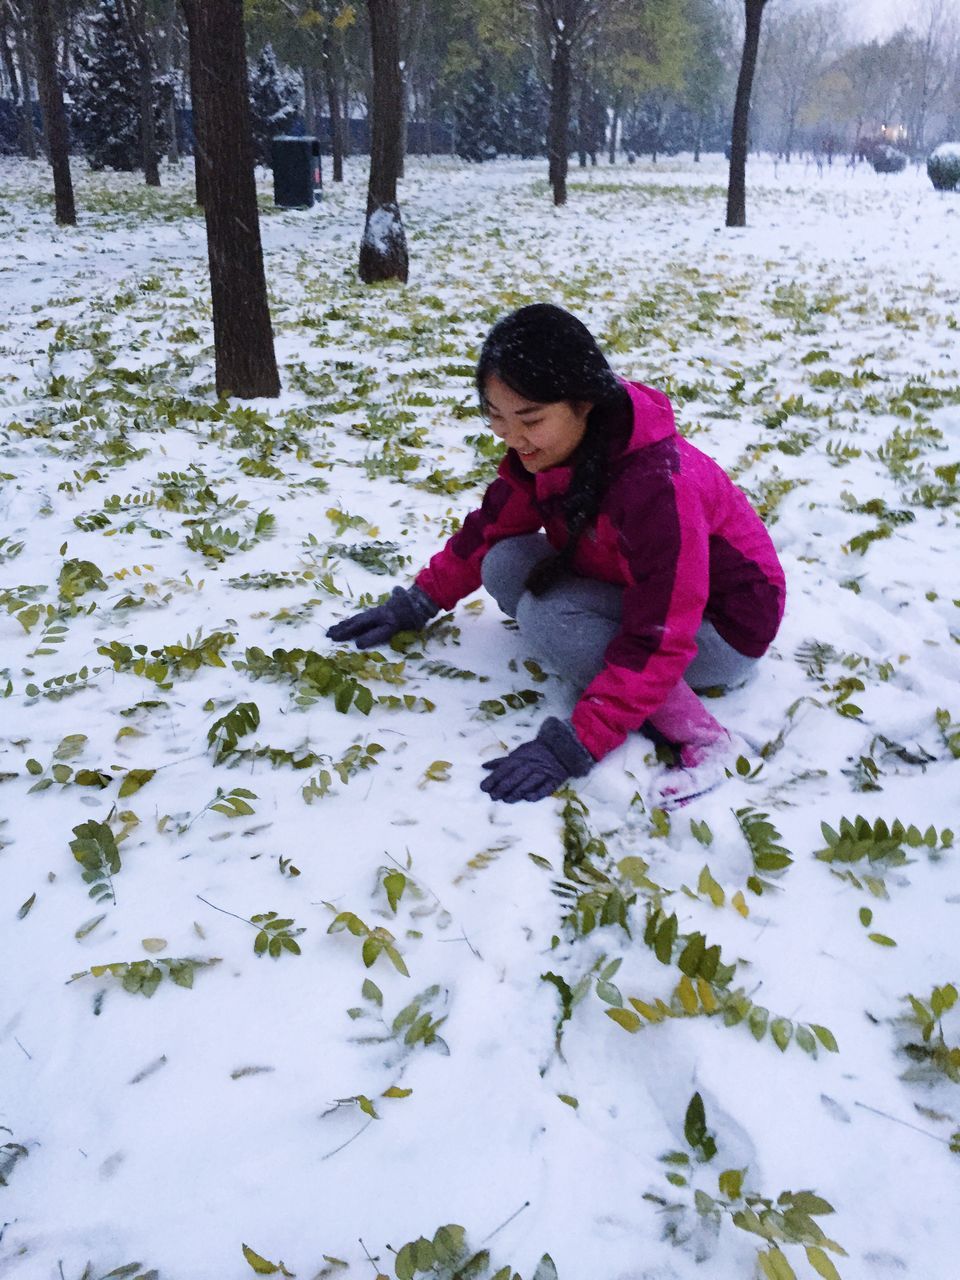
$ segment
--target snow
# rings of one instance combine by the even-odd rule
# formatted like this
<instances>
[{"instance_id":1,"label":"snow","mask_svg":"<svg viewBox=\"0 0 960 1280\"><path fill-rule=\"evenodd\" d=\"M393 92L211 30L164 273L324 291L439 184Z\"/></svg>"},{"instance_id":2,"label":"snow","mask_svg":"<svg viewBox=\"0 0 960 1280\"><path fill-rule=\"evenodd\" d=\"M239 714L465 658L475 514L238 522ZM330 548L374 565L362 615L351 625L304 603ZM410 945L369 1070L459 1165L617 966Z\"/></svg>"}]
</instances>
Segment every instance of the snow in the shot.
<instances>
[{"instance_id":1,"label":"snow","mask_svg":"<svg viewBox=\"0 0 960 1280\"><path fill-rule=\"evenodd\" d=\"M392 204L379 206L370 213L363 232L363 238L377 253L384 254L390 252L392 243L398 236L402 236L402 225L397 206Z\"/></svg>"},{"instance_id":2,"label":"snow","mask_svg":"<svg viewBox=\"0 0 960 1280\"><path fill-rule=\"evenodd\" d=\"M960 142L945 142L936 147L931 154L932 157L956 159L960 159Z\"/></svg>"},{"instance_id":3,"label":"snow","mask_svg":"<svg viewBox=\"0 0 960 1280\"><path fill-rule=\"evenodd\" d=\"M205 245L185 169L147 193L131 175L77 173L79 228L52 228L43 166L0 159L4 321L0 355L0 701L0 1150L3 1280L96 1277L136 1259L168 1280L242 1280L242 1242L300 1276L373 1274L359 1242L393 1275L393 1248L453 1221L528 1279L548 1251L562 1279L659 1280L753 1275L761 1237L697 1214L691 1188L670 1186L663 1154L685 1150L684 1113L698 1091L719 1153L691 1175L714 1198L721 1171L746 1168L745 1187L769 1197L810 1188L837 1210L821 1219L843 1280L953 1280L959 1086L902 1050L922 1040L905 999L957 980L958 850L938 845L957 820L959 768L936 710L960 720L960 581L956 573L960 395L956 347L958 209L912 167L902 174L749 161L747 229L723 228L723 161L680 159L572 173L569 205L551 207L541 162L409 160L400 200L411 243L411 284L364 289L354 278L367 175L359 158L312 212L264 210L261 223L284 394L215 413ZM596 977L617 958L620 995L669 1002L682 974L644 945L645 885L627 919L575 937L566 917L560 800L506 807L481 794L482 762L533 736L544 715L569 715L572 698L481 594L432 627L389 682L358 672L374 695L412 695L436 707L340 713L319 693L301 707L290 681L252 678L248 649L333 651L324 628L414 573L481 495L483 471L460 493L456 480L486 463L470 368L495 317L536 298L567 304L600 336L618 372L667 389L685 430L768 509L790 591L783 629L752 684L708 707L751 746L750 770L663 822L636 800L658 769L639 737L574 786L609 854L594 861L631 891L619 860L642 857L683 933L700 930L738 970L732 984L775 1015L832 1030L841 1051L812 1056L713 1017L672 1017L630 1035L607 1015ZM937 849L910 848L904 865L823 862L821 824L857 816L934 828ZM223 662L162 679L116 670L99 647L194 641L227 632ZM140 819L121 844L114 903L92 901L69 845L80 822L123 824L117 810ZM239 741L323 758L303 770L257 758L216 766L207 733L238 701L258 704L260 726ZM209 958L190 991L165 978L150 999L79 971L153 956ZM64 560L93 561L108 586L81 594L61 640L17 620L29 603L54 606ZM766 812L793 861L760 897L746 886L755 869L734 810ZM365 979L377 984L387 1024L415 997L441 1026L432 1045L388 1035ZM366 969L359 936L327 929L341 911L392 933L409 977L382 954ZM294 921L302 954L255 955L250 917L270 911ZM400 574L379 575L330 547L382 542L408 558ZM71 769L102 770L109 785L35 785L58 751ZM591 982L556 1044L559 990L544 974ZM331 768L357 743L384 748L346 782ZM239 817L205 808L219 789L256 793ZM44 682L87 666L90 684L56 701ZM249 547L205 555L218 525L238 531ZM408 882L394 914L382 880L400 869ZM157 770L138 791L117 794L130 769ZM330 790L306 805L301 789L326 769ZM814 1274L800 1244L783 1245L798 1276ZM724 896L720 907L698 885L705 862ZM946 1044L960 1044L958 1008L943 1015ZM268 509L276 525L255 537L255 517Z\"/></svg>"}]
</instances>

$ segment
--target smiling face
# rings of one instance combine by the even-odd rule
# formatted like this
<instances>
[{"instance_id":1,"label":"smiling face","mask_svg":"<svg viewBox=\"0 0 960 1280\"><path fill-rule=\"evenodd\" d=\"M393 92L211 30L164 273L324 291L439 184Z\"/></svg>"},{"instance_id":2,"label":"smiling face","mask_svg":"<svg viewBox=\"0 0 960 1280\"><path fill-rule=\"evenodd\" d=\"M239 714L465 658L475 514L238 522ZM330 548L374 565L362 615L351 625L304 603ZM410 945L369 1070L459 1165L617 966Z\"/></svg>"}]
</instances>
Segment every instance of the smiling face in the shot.
<instances>
[{"instance_id":1,"label":"smiling face","mask_svg":"<svg viewBox=\"0 0 960 1280\"><path fill-rule=\"evenodd\" d=\"M526 470L535 474L568 461L584 437L589 413L594 406L588 402L561 401L545 403L530 400L514 391L495 375L490 375L484 387L484 407L492 431L516 452Z\"/></svg>"}]
</instances>

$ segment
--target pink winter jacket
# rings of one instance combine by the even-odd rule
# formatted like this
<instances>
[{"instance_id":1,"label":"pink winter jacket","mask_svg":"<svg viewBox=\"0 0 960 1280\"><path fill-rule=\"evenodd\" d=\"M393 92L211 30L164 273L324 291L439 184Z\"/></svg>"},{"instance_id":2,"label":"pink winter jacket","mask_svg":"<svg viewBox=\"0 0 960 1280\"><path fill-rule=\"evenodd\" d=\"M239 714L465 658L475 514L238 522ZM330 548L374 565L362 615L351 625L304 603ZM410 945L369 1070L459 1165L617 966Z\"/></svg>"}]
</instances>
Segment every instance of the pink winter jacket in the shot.
<instances>
[{"instance_id":1,"label":"pink winter jacket","mask_svg":"<svg viewBox=\"0 0 960 1280\"><path fill-rule=\"evenodd\" d=\"M632 435L625 447L612 458L610 480L595 522L580 537L572 567L578 575L624 585L622 626L605 651L605 665L579 698L571 719L579 739L597 760L603 757L657 710L696 654L695 634L705 617L729 644L746 656L761 657L776 634L784 610L785 578L768 532L744 496L716 463L677 433L671 404L663 393L640 384L626 383L634 408ZM512 450L508 451L482 502L416 578L417 585L445 610L480 586L482 558L497 540L544 529L549 542L559 550L569 537L561 503L573 470L562 465L530 476Z\"/></svg>"}]
</instances>

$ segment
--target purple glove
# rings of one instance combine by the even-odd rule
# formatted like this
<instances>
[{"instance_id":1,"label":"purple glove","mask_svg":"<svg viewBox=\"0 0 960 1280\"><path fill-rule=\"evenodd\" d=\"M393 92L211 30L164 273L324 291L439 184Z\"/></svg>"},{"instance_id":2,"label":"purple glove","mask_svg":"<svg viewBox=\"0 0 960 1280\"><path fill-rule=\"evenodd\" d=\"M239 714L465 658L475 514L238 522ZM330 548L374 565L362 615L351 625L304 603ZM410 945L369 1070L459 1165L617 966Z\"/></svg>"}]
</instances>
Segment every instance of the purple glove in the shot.
<instances>
[{"instance_id":1,"label":"purple glove","mask_svg":"<svg viewBox=\"0 0 960 1280\"><path fill-rule=\"evenodd\" d=\"M553 793L568 777L584 777L595 763L593 756L582 744L569 722L550 717L541 726L536 739L522 744L507 755L484 763L483 767L492 772L481 784L481 789L494 799L510 803L521 801L538 801Z\"/></svg>"},{"instance_id":2,"label":"purple glove","mask_svg":"<svg viewBox=\"0 0 960 1280\"><path fill-rule=\"evenodd\" d=\"M336 642L354 641L359 649L370 649L386 643L398 632L419 630L441 610L430 597L414 584L411 588L395 587L386 603L361 612L330 627L325 635Z\"/></svg>"}]
</instances>

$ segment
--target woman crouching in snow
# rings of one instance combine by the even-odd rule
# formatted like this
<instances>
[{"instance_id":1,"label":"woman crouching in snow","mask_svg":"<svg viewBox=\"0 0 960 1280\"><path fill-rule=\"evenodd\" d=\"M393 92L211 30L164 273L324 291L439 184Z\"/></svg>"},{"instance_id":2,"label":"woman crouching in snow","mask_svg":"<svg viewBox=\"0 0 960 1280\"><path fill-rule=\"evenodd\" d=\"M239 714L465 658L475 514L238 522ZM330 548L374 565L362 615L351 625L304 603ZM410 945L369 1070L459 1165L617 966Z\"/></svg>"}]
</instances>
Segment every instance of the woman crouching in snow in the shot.
<instances>
[{"instance_id":1,"label":"woman crouching in snow","mask_svg":"<svg viewBox=\"0 0 960 1280\"><path fill-rule=\"evenodd\" d=\"M544 799L570 777L580 777L640 728L673 745L680 762L656 802L678 803L711 787L738 753L732 737L704 707L694 690L739 685L771 643L783 616L784 574L764 524L720 466L678 434L669 400L661 392L616 377L586 326L565 310L548 303L524 307L496 323L483 345L476 373L477 389L491 429L508 448L483 501L407 588L396 587L386 603L337 623L326 634L366 649L385 643L397 632L417 629L483 584L535 650L582 691L569 720L547 718L534 739L484 766L490 773L481 786L493 799L509 802Z\"/></svg>"}]
</instances>

